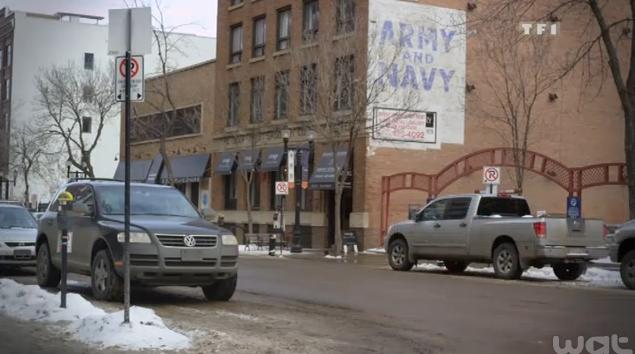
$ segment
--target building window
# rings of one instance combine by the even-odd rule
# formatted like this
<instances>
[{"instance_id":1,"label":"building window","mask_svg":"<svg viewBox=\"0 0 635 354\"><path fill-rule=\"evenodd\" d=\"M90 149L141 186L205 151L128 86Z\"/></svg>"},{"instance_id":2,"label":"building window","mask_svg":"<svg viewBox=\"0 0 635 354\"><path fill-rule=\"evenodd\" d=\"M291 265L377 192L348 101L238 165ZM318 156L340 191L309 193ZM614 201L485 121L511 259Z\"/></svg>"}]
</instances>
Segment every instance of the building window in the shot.
<instances>
[{"instance_id":1,"label":"building window","mask_svg":"<svg viewBox=\"0 0 635 354\"><path fill-rule=\"evenodd\" d=\"M263 104L264 88L265 80L263 75L259 77L253 78L251 80L251 114L250 118L252 123L262 122L263 114Z\"/></svg>"},{"instance_id":2,"label":"building window","mask_svg":"<svg viewBox=\"0 0 635 354\"><path fill-rule=\"evenodd\" d=\"M277 50L284 50L290 48L290 38L291 16L291 8L286 8L278 11L277 20Z\"/></svg>"},{"instance_id":3,"label":"building window","mask_svg":"<svg viewBox=\"0 0 635 354\"><path fill-rule=\"evenodd\" d=\"M352 109L353 97L354 59L352 55L348 56L337 58L335 62L335 98L334 107L335 111L348 110Z\"/></svg>"},{"instance_id":4,"label":"building window","mask_svg":"<svg viewBox=\"0 0 635 354\"><path fill-rule=\"evenodd\" d=\"M92 53L84 53L84 69L87 70L93 70L94 68L94 54Z\"/></svg>"},{"instance_id":5,"label":"building window","mask_svg":"<svg viewBox=\"0 0 635 354\"><path fill-rule=\"evenodd\" d=\"M243 31L242 24L238 24L231 27L230 36L230 63L240 63L242 59L243 43Z\"/></svg>"},{"instance_id":6,"label":"building window","mask_svg":"<svg viewBox=\"0 0 635 354\"><path fill-rule=\"evenodd\" d=\"M288 112L288 98L289 76L289 71L283 71L277 73L275 79L275 100L274 115L274 119L286 119Z\"/></svg>"},{"instance_id":7,"label":"building window","mask_svg":"<svg viewBox=\"0 0 635 354\"><path fill-rule=\"evenodd\" d=\"M180 108L175 111L170 111L163 113L158 113L132 118L131 141L136 142L155 140L162 138L169 138L197 134L201 132L201 105Z\"/></svg>"},{"instance_id":8,"label":"building window","mask_svg":"<svg viewBox=\"0 0 635 354\"><path fill-rule=\"evenodd\" d=\"M306 114L311 114L315 112L315 106L317 102L317 64L311 64L303 67L301 71L301 89L300 96L301 113Z\"/></svg>"},{"instance_id":9,"label":"building window","mask_svg":"<svg viewBox=\"0 0 635 354\"><path fill-rule=\"evenodd\" d=\"M232 172L231 174L224 176L224 209L229 210L234 210L237 208L236 189L236 173Z\"/></svg>"},{"instance_id":10,"label":"building window","mask_svg":"<svg viewBox=\"0 0 635 354\"><path fill-rule=\"evenodd\" d=\"M229 98L228 107L228 119L227 126L232 127L237 125L239 117L240 99L240 88L239 83L235 82L229 85L228 98Z\"/></svg>"},{"instance_id":11,"label":"building window","mask_svg":"<svg viewBox=\"0 0 635 354\"><path fill-rule=\"evenodd\" d=\"M12 64L12 46L10 43L7 47L6 54L7 58L6 60L7 62L7 66L11 66Z\"/></svg>"},{"instance_id":12,"label":"building window","mask_svg":"<svg viewBox=\"0 0 635 354\"><path fill-rule=\"evenodd\" d=\"M265 55L266 31L266 17L262 16L255 19L253 23L253 50L252 57L261 57Z\"/></svg>"},{"instance_id":13,"label":"building window","mask_svg":"<svg viewBox=\"0 0 635 354\"><path fill-rule=\"evenodd\" d=\"M9 99L10 95L10 88L11 86L10 79L6 79L4 82L2 96L3 99L5 100Z\"/></svg>"},{"instance_id":14,"label":"building window","mask_svg":"<svg viewBox=\"0 0 635 354\"><path fill-rule=\"evenodd\" d=\"M303 40L313 40L317 35L319 27L319 9L318 0L304 0L303 17Z\"/></svg>"},{"instance_id":15,"label":"building window","mask_svg":"<svg viewBox=\"0 0 635 354\"><path fill-rule=\"evenodd\" d=\"M257 172L251 172L250 197L250 204L252 209L259 209L260 207L260 174Z\"/></svg>"},{"instance_id":16,"label":"building window","mask_svg":"<svg viewBox=\"0 0 635 354\"><path fill-rule=\"evenodd\" d=\"M337 4L336 13L336 33L339 34L348 33L354 31L355 27L355 7L354 0L338 0Z\"/></svg>"},{"instance_id":17,"label":"building window","mask_svg":"<svg viewBox=\"0 0 635 354\"><path fill-rule=\"evenodd\" d=\"M82 133L91 133L92 131L92 118L90 117L84 116L86 117L82 117L81 127Z\"/></svg>"},{"instance_id":18,"label":"building window","mask_svg":"<svg viewBox=\"0 0 635 354\"><path fill-rule=\"evenodd\" d=\"M232 6L236 6L242 4L243 2L243 0L230 0L230 7Z\"/></svg>"}]
</instances>

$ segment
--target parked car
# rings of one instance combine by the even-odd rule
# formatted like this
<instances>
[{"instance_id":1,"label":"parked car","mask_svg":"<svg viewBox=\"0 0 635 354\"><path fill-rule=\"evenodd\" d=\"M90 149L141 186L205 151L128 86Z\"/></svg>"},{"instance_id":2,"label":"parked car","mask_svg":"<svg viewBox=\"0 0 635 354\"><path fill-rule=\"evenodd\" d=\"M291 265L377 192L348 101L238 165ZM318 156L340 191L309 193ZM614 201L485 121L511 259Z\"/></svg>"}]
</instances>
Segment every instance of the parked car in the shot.
<instances>
[{"instance_id":1,"label":"parked car","mask_svg":"<svg viewBox=\"0 0 635 354\"><path fill-rule=\"evenodd\" d=\"M492 263L497 277L505 279L518 279L524 271L531 266L540 267L551 264L557 277L563 280L574 280L584 273L588 261L606 256L608 252L605 238L606 230L602 221L594 219L582 219L574 222L563 217L546 216L536 217L532 216L527 202L524 198L512 196L487 196L475 194L444 197L434 200L415 214L415 219L393 225L389 228L385 245L390 266L395 270L405 271L411 269L418 260L442 260L450 272L463 272L470 262Z\"/></svg>"},{"instance_id":2,"label":"parked car","mask_svg":"<svg viewBox=\"0 0 635 354\"><path fill-rule=\"evenodd\" d=\"M11 203L0 203L0 267L9 266L35 266L35 244L37 233L37 223L25 207Z\"/></svg>"},{"instance_id":3,"label":"parked car","mask_svg":"<svg viewBox=\"0 0 635 354\"><path fill-rule=\"evenodd\" d=\"M609 243L610 257L613 262L621 262L620 270L623 283L630 289L635 290L635 219L620 226L614 233L609 235Z\"/></svg>"},{"instance_id":4,"label":"parked car","mask_svg":"<svg viewBox=\"0 0 635 354\"><path fill-rule=\"evenodd\" d=\"M189 201L175 188L166 186L132 183L131 188L131 218L130 247L131 282L136 285L147 286L201 286L207 299L227 301L232 297L237 283L238 251L237 240L232 233L204 220ZM60 190L71 193L74 197L67 219L69 226L71 251L68 256L68 271L91 276L92 291L95 298L101 300L119 300L122 295L124 223L124 183L115 181L84 180L67 184ZM53 202L39 222L37 242L37 283L43 287L53 287L59 284L61 259L59 249L61 226L58 219L58 202Z\"/></svg>"}]
</instances>

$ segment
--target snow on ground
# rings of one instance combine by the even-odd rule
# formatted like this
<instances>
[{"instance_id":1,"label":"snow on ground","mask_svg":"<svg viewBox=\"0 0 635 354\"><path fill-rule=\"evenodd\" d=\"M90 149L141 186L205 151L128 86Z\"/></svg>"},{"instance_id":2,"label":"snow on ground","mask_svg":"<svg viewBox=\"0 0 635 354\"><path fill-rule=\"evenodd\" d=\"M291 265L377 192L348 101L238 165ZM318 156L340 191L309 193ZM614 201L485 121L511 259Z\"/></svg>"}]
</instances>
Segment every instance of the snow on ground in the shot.
<instances>
[{"instance_id":1,"label":"snow on ground","mask_svg":"<svg viewBox=\"0 0 635 354\"><path fill-rule=\"evenodd\" d=\"M367 249L361 253L365 254L385 254L385 249L383 248L373 248L369 249Z\"/></svg>"},{"instance_id":2,"label":"snow on ground","mask_svg":"<svg viewBox=\"0 0 635 354\"><path fill-rule=\"evenodd\" d=\"M586 272L577 281L561 281L554 275L552 267L546 266L540 269L532 267L523 273L522 279L526 279L559 281L563 284L577 286L603 287L614 288L623 288L624 286L622 282L618 271L612 271L593 267L589 267ZM415 268L426 271L446 271L445 267L431 263L420 263ZM466 270L467 273L493 274L494 270L492 266L479 267L469 266Z\"/></svg>"},{"instance_id":3,"label":"snow on ground","mask_svg":"<svg viewBox=\"0 0 635 354\"><path fill-rule=\"evenodd\" d=\"M60 296L43 290L36 285L24 285L9 279L0 279L0 312L20 320L31 320L55 324L62 332L68 332L74 339L100 348L117 347L128 350L154 349L167 350L175 350L190 347L190 339L184 335L173 331L166 327L161 318L156 315L153 310L135 306L131 307L130 312L131 324L127 325L122 324L123 318L123 311L108 313L97 307L77 294L71 293L67 294L67 309L60 308Z\"/></svg>"},{"instance_id":4,"label":"snow on ground","mask_svg":"<svg viewBox=\"0 0 635 354\"><path fill-rule=\"evenodd\" d=\"M260 247L260 249L257 245L253 244L248 246L244 245L239 245L239 254L244 255L264 256L268 256L268 252L269 248L268 245ZM276 247L276 256L285 255L289 255L291 254L289 250L283 250L281 255L280 247Z\"/></svg>"},{"instance_id":5,"label":"snow on ground","mask_svg":"<svg viewBox=\"0 0 635 354\"><path fill-rule=\"evenodd\" d=\"M604 257L606 258L602 258L590 261L593 263L604 264L610 264L619 265L619 263L616 263L611 260L610 257Z\"/></svg>"},{"instance_id":6,"label":"snow on ground","mask_svg":"<svg viewBox=\"0 0 635 354\"><path fill-rule=\"evenodd\" d=\"M327 255L323 258L330 259L342 259L342 256L337 256Z\"/></svg>"}]
</instances>

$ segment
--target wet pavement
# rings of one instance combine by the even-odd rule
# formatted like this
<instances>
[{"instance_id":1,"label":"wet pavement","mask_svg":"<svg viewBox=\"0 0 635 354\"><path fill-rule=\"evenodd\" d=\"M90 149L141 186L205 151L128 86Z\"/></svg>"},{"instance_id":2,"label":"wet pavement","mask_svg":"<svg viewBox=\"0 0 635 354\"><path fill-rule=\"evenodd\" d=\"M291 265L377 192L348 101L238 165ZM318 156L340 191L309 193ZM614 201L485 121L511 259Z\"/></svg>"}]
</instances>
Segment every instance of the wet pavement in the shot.
<instances>
[{"instance_id":1,"label":"wet pavement","mask_svg":"<svg viewBox=\"0 0 635 354\"><path fill-rule=\"evenodd\" d=\"M153 308L171 328L190 334L194 339L193 353L527 353L553 353L552 338L555 334L571 340L579 335L595 336L616 334L629 337L629 346L635 344L635 292L618 289L575 289L558 287L558 282L537 280L503 281L480 275L451 276L443 272L395 272L387 269L384 256L362 255L337 261L324 259L323 255L310 253L291 257L241 256L238 291L229 303L208 303L198 288L169 287L154 289L136 289L133 293L132 304ZM70 288L90 299L90 284L87 277L72 276ZM85 353L83 345L63 341L45 352ZM28 273L4 274L24 283L34 283L35 279ZM7 332L0 329L0 348L5 347ZM97 303L107 310L119 309L119 304ZM29 341L42 344L38 336ZM11 320L0 317L3 324ZM72 347L73 351L62 350Z\"/></svg>"}]
</instances>

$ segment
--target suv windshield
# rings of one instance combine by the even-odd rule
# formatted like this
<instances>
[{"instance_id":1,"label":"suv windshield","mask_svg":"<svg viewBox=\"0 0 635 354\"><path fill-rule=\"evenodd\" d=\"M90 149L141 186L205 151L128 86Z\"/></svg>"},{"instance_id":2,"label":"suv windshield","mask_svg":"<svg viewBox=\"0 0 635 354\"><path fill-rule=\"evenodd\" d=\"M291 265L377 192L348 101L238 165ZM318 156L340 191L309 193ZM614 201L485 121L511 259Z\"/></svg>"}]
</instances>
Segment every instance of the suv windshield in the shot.
<instances>
[{"instance_id":1,"label":"suv windshield","mask_svg":"<svg viewBox=\"0 0 635 354\"><path fill-rule=\"evenodd\" d=\"M183 216L182 217L198 218L199 215L182 193L175 189L133 185L131 188L131 215ZM124 185L108 185L100 186L94 186L96 192L97 200L101 213L107 215L124 215Z\"/></svg>"},{"instance_id":2,"label":"suv windshield","mask_svg":"<svg viewBox=\"0 0 635 354\"><path fill-rule=\"evenodd\" d=\"M8 207L4 207L0 206L0 228L28 228L30 229L37 228L37 224L32 216L27 210L22 208Z\"/></svg>"}]
</instances>

